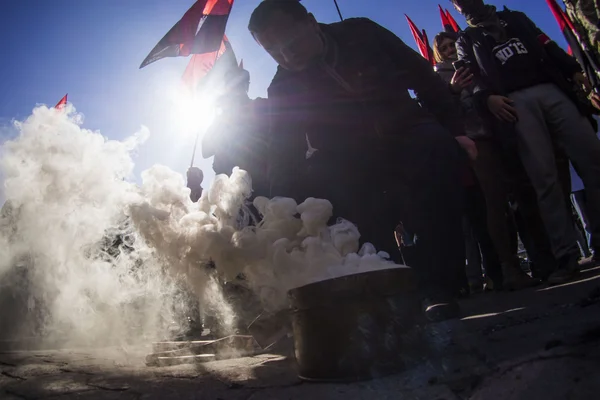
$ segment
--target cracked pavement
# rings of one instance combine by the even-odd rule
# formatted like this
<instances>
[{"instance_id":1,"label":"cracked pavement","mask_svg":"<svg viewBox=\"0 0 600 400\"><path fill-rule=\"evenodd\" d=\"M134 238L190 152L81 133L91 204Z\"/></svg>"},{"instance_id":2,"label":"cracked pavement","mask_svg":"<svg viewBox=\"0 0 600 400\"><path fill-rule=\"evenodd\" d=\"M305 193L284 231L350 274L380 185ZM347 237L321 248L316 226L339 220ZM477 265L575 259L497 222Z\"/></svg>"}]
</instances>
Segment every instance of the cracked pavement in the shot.
<instances>
[{"instance_id":1,"label":"cracked pavement","mask_svg":"<svg viewBox=\"0 0 600 400\"><path fill-rule=\"evenodd\" d=\"M541 287L515 293L493 293L478 295L462 302L464 319L429 325L422 331L427 343L426 351L413 359L404 372L375 380L343 384L332 384L302 382L297 378L291 348L287 355L272 354L173 367L146 367L144 357L152 350L150 345L131 348L0 351L0 399L5 400L122 399L275 400L323 399L344 400L371 399L451 400L466 399L488 400L533 399L590 399L600 397L600 268L586 270L575 283L556 287Z\"/></svg>"}]
</instances>

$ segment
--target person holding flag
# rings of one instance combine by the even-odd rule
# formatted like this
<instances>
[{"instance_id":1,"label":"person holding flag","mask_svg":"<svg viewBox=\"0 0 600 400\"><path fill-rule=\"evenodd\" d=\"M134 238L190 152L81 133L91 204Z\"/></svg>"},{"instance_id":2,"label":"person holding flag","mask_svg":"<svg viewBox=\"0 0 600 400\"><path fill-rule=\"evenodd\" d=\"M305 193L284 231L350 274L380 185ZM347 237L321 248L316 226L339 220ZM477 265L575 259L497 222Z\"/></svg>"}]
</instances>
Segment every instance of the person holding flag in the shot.
<instances>
[{"instance_id":1,"label":"person holding flag","mask_svg":"<svg viewBox=\"0 0 600 400\"><path fill-rule=\"evenodd\" d=\"M474 159L477 152L473 142L464 135L464 122L458 108L446 86L427 61L391 32L366 18L354 18L331 24L321 24L296 0L264 0L253 12L249 22L250 33L280 66L268 90L270 126L269 130L271 195L292 197L301 201L308 197L326 198L333 204L335 216L348 219L358 226L362 240L391 255L392 261L401 261L394 234L400 220L415 242L410 255L405 254L406 261L413 267L419 279L424 299L423 306L425 314L430 320L442 320L457 317L460 311L456 300L465 277L464 267L465 249L462 231L462 189L460 183L461 168L466 162L467 156L460 146ZM408 93L413 89L430 112L421 107ZM307 142L316 150L307 155Z\"/></svg>"},{"instance_id":2,"label":"person holding flag","mask_svg":"<svg viewBox=\"0 0 600 400\"><path fill-rule=\"evenodd\" d=\"M255 196L264 196L269 194L265 161L266 144L263 136L266 111L265 98L250 99L248 93L250 82L250 73L241 65L226 72L225 77L225 92L217 99L216 103L221 113L205 133L202 143L202 152L204 159L213 156L213 169L216 174L231 174L234 167L238 167L248 172L252 179L253 192Z\"/></svg>"},{"instance_id":3,"label":"person holding flag","mask_svg":"<svg viewBox=\"0 0 600 400\"><path fill-rule=\"evenodd\" d=\"M555 284L564 283L576 277L579 272L579 251L571 215L567 211L564 190L559 183L554 147L564 150L581 177L591 201L590 213L593 235L593 247L600 253L600 142L590 121L593 110L590 102L578 95L574 87L580 87L587 83L579 64L546 35L524 13L506 10L497 12L495 6L487 5L481 0L452 0L456 10L465 16L469 27L461 33L457 43L458 54L475 76L474 98L492 125L495 135L506 143L512 141L536 192L542 217L559 268L549 276L548 281Z\"/></svg>"}]
</instances>

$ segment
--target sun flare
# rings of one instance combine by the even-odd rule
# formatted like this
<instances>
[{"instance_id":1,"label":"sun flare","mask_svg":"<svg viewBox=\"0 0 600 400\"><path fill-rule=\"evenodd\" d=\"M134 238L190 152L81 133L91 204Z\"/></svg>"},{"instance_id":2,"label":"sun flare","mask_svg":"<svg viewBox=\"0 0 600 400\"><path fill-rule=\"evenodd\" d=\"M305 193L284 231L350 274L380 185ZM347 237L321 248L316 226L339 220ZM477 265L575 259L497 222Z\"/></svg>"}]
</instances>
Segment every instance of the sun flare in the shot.
<instances>
[{"instance_id":1,"label":"sun flare","mask_svg":"<svg viewBox=\"0 0 600 400\"><path fill-rule=\"evenodd\" d=\"M216 109L213 96L205 93L201 95L191 93L185 90L179 90L172 98L172 110L171 114L178 131L185 136L204 132L212 123L216 114Z\"/></svg>"}]
</instances>

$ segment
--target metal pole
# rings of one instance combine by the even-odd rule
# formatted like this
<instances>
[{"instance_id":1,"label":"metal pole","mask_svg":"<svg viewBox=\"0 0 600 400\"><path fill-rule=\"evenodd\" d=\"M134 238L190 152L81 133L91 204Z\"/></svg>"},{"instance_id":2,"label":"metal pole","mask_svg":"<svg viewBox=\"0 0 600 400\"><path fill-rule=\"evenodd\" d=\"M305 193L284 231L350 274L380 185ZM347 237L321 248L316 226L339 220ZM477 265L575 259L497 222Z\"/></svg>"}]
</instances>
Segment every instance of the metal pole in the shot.
<instances>
[{"instance_id":1,"label":"metal pole","mask_svg":"<svg viewBox=\"0 0 600 400\"><path fill-rule=\"evenodd\" d=\"M194 145L193 150L191 161L190 168L194 166L194 163L197 146L200 134L200 130L198 130L198 132L196 136Z\"/></svg>"},{"instance_id":2,"label":"metal pole","mask_svg":"<svg viewBox=\"0 0 600 400\"><path fill-rule=\"evenodd\" d=\"M341 21L344 21L343 17L340 10L337 0L333 0L339 16Z\"/></svg>"}]
</instances>

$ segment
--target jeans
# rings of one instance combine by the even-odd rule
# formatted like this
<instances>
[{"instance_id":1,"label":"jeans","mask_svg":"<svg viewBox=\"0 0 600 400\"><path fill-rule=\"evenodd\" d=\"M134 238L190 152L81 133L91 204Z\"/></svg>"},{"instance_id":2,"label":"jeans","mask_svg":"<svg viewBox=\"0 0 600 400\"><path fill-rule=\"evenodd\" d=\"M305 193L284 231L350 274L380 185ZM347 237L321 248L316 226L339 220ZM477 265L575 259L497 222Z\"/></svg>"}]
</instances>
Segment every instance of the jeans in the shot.
<instances>
[{"instance_id":1,"label":"jeans","mask_svg":"<svg viewBox=\"0 0 600 400\"><path fill-rule=\"evenodd\" d=\"M588 119L581 115L574 103L554 84L542 84L514 92L508 96L513 100L518 114L516 126L518 147L520 158L536 192L542 218L548 234L554 255L557 259L579 252L572 218L565 203L566 196L559 182L554 152L555 142L568 156L582 180L592 205L588 211L592 230L592 244L594 248L600 248L600 143Z\"/></svg>"}]
</instances>

